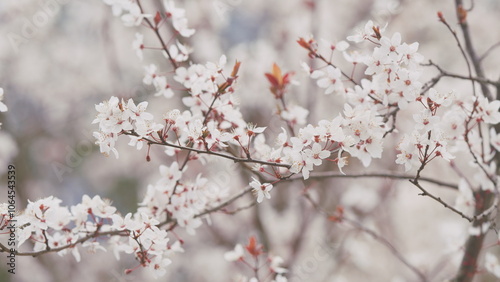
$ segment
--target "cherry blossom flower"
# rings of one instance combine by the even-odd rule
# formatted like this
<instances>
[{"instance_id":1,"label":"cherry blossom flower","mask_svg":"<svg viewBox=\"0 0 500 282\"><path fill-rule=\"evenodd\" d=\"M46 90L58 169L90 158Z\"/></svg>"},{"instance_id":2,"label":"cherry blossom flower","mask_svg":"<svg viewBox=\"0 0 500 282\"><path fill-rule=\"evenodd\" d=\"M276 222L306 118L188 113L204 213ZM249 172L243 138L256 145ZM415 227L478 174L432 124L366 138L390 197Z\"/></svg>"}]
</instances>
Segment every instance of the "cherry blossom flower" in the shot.
<instances>
[{"instance_id":1,"label":"cherry blossom flower","mask_svg":"<svg viewBox=\"0 0 500 282\"><path fill-rule=\"evenodd\" d=\"M479 97L477 101L478 102L477 111L477 118L481 119L485 122L489 124L496 124L500 122L500 110L499 112L500 105L500 101L496 100L491 102L489 102L487 98L483 97Z\"/></svg>"},{"instance_id":2,"label":"cherry blossom flower","mask_svg":"<svg viewBox=\"0 0 500 282\"><path fill-rule=\"evenodd\" d=\"M218 129L216 124L214 121L210 121L207 125L207 129L210 134L205 140L207 143L207 148L211 148L215 145L219 146L220 147L226 147L229 146L224 143L230 141L232 137L231 133L226 132L222 132Z\"/></svg>"},{"instance_id":3,"label":"cherry blossom flower","mask_svg":"<svg viewBox=\"0 0 500 282\"><path fill-rule=\"evenodd\" d=\"M125 13L121 16L122 21L125 26L139 26L142 22L145 17L152 17L152 15L146 14L142 14L140 7L135 3L131 2L130 2L126 5L122 6L123 9Z\"/></svg>"},{"instance_id":4,"label":"cherry blossom flower","mask_svg":"<svg viewBox=\"0 0 500 282\"><path fill-rule=\"evenodd\" d=\"M148 65L150 66L146 66L144 67L145 71L145 75L143 79L143 83L147 85L151 85L152 84L154 79L157 75L157 66L153 64Z\"/></svg>"},{"instance_id":5,"label":"cherry blossom flower","mask_svg":"<svg viewBox=\"0 0 500 282\"><path fill-rule=\"evenodd\" d=\"M169 53L172 59L176 61L177 62L183 62L188 60L190 51L192 50L189 49L178 41L174 44L170 45L169 49ZM165 51L163 52L164 56L168 58L168 55Z\"/></svg>"},{"instance_id":6,"label":"cherry blossom flower","mask_svg":"<svg viewBox=\"0 0 500 282\"><path fill-rule=\"evenodd\" d=\"M447 107L451 105L454 100L456 99L454 96L454 92L438 92L436 89L432 88L428 90L428 96L436 105L441 106Z\"/></svg>"},{"instance_id":7,"label":"cherry blossom flower","mask_svg":"<svg viewBox=\"0 0 500 282\"><path fill-rule=\"evenodd\" d=\"M430 130L434 129L439 122L440 120L439 116L436 116L432 114L429 110L425 109L421 113L415 114L414 113L413 118L416 124L415 123L415 128L424 132L430 131Z\"/></svg>"},{"instance_id":8,"label":"cherry blossom flower","mask_svg":"<svg viewBox=\"0 0 500 282\"><path fill-rule=\"evenodd\" d=\"M0 112L6 112L8 109L6 105L2 102L4 98L4 92L3 88L0 88Z\"/></svg>"},{"instance_id":9,"label":"cherry blossom flower","mask_svg":"<svg viewBox=\"0 0 500 282\"><path fill-rule=\"evenodd\" d=\"M234 249L234 250L227 252L224 255L225 260L229 261L230 262L237 261L243 259L244 254L244 250L242 245L241 244L237 244Z\"/></svg>"},{"instance_id":10,"label":"cherry blossom flower","mask_svg":"<svg viewBox=\"0 0 500 282\"><path fill-rule=\"evenodd\" d=\"M455 208L456 208L468 214L472 211L475 206L475 201L472 190L465 179L460 179L458 187L459 193L455 201Z\"/></svg>"},{"instance_id":11,"label":"cherry blossom flower","mask_svg":"<svg viewBox=\"0 0 500 282\"><path fill-rule=\"evenodd\" d=\"M416 135L415 134L411 135L405 134L400 142L397 147L397 150L401 152L397 156L396 163L405 165L405 171L409 171L411 169L420 165L420 162L417 147L416 140L411 137Z\"/></svg>"},{"instance_id":12,"label":"cherry blossom flower","mask_svg":"<svg viewBox=\"0 0 500 282\"><path fill-rule=\"evenodd\" d=\"M306 119L309 114L308 110L302 107L297 105L291 104L292 105L288 105L286 110L281 111L280 115L284 120L288 121L293 125L305 125L306 123Z\"/></svg>"},{"instance_id":13,"label":"cherry blossom flower","mask_svg":"<svg viewBox=\"0 0 500 282\"><path fill-rule=\"evenodd\" d=\"M281 257L277 256L273 256L271 257L270 258L271 262L270 265L270 269L275 273L282 274L288 271L284 268L279 265L281 265L285 262L284 261Z\"/></svg>"},{"instance_id":14,"label":"cherry blossom flower","mask_svg":"<svg viewBox=\"0 0 500 282\"><path fill-rule=\"evenodd\" d=\"M107 156L109 156L110 152L113 152L116 158L118 159L119 155L118 151L116 150L115 145L117 139L116 135L112 133L108 134L107 134L100 132L94 132L93 135L97 140L96 140L95 144L99 145L100 149L100 152L106 155Z\"/></svg>"},{"instance_id":15,"label":"cherry blossom flower","mask_svg":"<svg viewBox=\"0 0 500 282\"><path fill-rule=\"evenodd\" d=\"M171 259L160 257L162 256L157 256L153 258L148 267L151 271L152 274L155 279L162 277L166 274L166 267L172 263Z\"/></svg>"},{"instance_id":16,"label":"cherry blossom flower","mask_svg":"<svg viewBox=\"0 0 500 282\"><path fill-rule=\"evenodd\" d=\"M304 177L304 179L308 179L309 177L309 171L313 169L313 165L318 166L322 164L322 159L324 159L330 156L331 152L326 150L323 150L320 144L318 143L314 143L311 149L305 149L303 152L303 157L305 165L304 166L302 170L302 173Z\"/></svg>"},{"instance_id":17,"label":"cherry blossom flower","mask_svg":"<svg viewBox=\"0 0 500 282\"><path fill-rule=\"evenodd\" d=\"M179 165L177 162L173 162L170 166L171 167L168 167L164 165L160 165L159 170L162 177L162 178L159 183L171 185L174 186L175 182L181 179L183 171L181 170L180 169Z\"/></svg>"},{"instance_id":18,"label":"cherry blossom flower","mask_svg":"<svg viewBox=\"0 0 500 282\"><path fill-rule=\"evenodd\" d=\"M391 38L390 38L383 36L380 40L380 52L384 54L387 54L388 58L392 61L397 61L399 60L401 55L397 52L400 47L401 43L401 34L397 32L396 33L395 32Z\"/></svg>"},{"instance_id":19,"label":"cherry blossom flower","mask_svg":"<svg viewBox=\"0 0 500 282\"><path fill-rule=\"evenodd\" d=\"M165 0L164 3L167 14L167 17L172 19L173 27L178 31L180 35L184 37L188 37L192 36L195 32L195 30L193 29L189 29L187 25L187 20L185 17L185 10L181 8L176 8L175 5L174 1L169 1Z\"/></svg>"},{"instance_id":20,"label":"cherry blossom flower","mask_svg":"<svg viewBox=\"0 0 500 282\"><path fill-rule=\"evenodd\" d=\"M224 55L222 55L219 59L218 63L208 62L206 63L206 67L209 72L214 73L218 73L222 71L227 63L227 57Z\"/></svg>"},{"instance_id":21,"label":"cherry blossom flower","mask_svg":"<svg viewBox=\"0 0 500 282\"><path fill-rule=\"evenodd\" d=\"M355 50L351 50L347 51L347 50L343 52L343 56L347 62L353 63L354 64L358 64L363 62L367 60L366 57L366 56Z\"/></svg>"},{"instance_id":22,"label":"cherry blossom flower","mask_svg":"<svg viewBox=\"0 0 500 282\"><path fill-rule=\"evenodd\" d=\"M153 115L147 112L146 111L148 104L146 101L142 102L137 105L135 105L134 101L131 99L129 99L125 108L124 111L128 117L133 120L139 123L143 123L147 121L153 120Z\"/></svg>"},{"instance_id":23,"label":"cherry blossom flower","mask_svg":"<svg viewBox=\"0 0 500 282\"><path fill-rule=\"evenodd\" d=\"M499 152L500 152L500 134L497 134L494 128L491 128L490 131L490 142L493 147Z\"/></svg>"},{"instance_id":24,"label":"cherry blossom flower","mask_svg":"<svg viewBox=\"0 0 500 282\"><path fill-rule=\"evenodd\" d=\"M491 253L489 252L485 254L485 267L487 270L498 278L500 278L500 263L497 257Z\"/></svg>"},{"instance_id":25,"label":"cherry blossom flower","mask_svg":"<svg viewBox=\"0 0 500 282\"><path fill-rule=\"evenodd\" d=\"M274 282L287 282L288 280L285 276L281 275L277 275L274 280L271 281Z\"/></svg>"},{"instance_id":26,"label":"cherry blossom flower","mask_svg":"<svg viewBox=\"0 0 500 282\"><path fill-rule=\"evenodd\" d=\"M120 16L123 12L130 4L130 0L103 0L105 4L106 4L112 7L112 12L114 16Z\"/></svg>"},{"instance_id":27,"label":"cherry blossom flower","mask_svg":"<svg viewBox=\"0 0 500 282\"><path fill-rule=\"evenodd\" d=\"M403 43L395 48L397 48L397 53L400 54L401 58L401 62L402 64L406 64L409 68L413 69L418 67L421 62L423 62L424 58L421 54L416 51L418 51L419 43L415 42L411 44Z\"/></svg>"},{"instance_id":28,"label":"cherry blossom flower","mask_svg":"<svg viewBox=\"0 0 500 282\"><path fill-rule=\"evenodd\" d=\"M311 78L318 79L317 85L322 88L326 88L325 94L330 94L334 92L339 93L343 93L344 87L341 78L341 70L330 65L326 66L326 72L317 70L311 74Z\"/></svg>"},{"instance_id":29,"label":"cherry blossom flower","mask_svg":"<svg viewBox=\"0 0 500 282\"><path fill-rule=\"evenodd\" d=\"M144 49L144 45L143 40L144 36L140 33L136 33L135 35L135 39L132 44L132 48L136 53L136 54L141 61L143 60L143 54L142 50Z\"/></svg>"},{"instance_id":30,"label":"cherry blossom flower","mask_svg":"<svg viewBox=\"0 0 500 282\"><path fill-rule=\"evenodd\" d=\"M342 157L342 150L339 150L338 153L338 157L334 160L336 161L340 172L345 175L345 174L342 169L343 167L347 165L348 162L347 157Z\"/></svg>"},{"instance_id":31,"label":"cherry blossom flower","mask_svg":"<svg viewBox=\"0 0 500 282\"><path fill-rule=\"evenodd\" d=\"M269 183L265 183L261 184L258 180L252 177L253 181L249 184L253 189L254 192L257 196L257 202L260 203L263 201L264 197L268 199L272 198L269 192L273 189L273 185Z\"/></svg>"},{"instance_id":32,"label":"cherry blossom flower","mask_svg":"<svg viewBox=\"0 0 500 282\"><path fill-rule=\"evenodd\" d=\"M378 35L374 33L374 30L378 30L380 34L384 32L386 28L387 24L384 28L380 28L374 25L373 21L369 20L365 25L363 30L357 30L355 35L347 36L347 40L358 43L363 41L366 40L370 40L374 42L378 42Z\"/></svg>"},{"instance_id":33,"label":"cherry blossom flower","mask_svg":"<svg viewBox=\"0 0 500 282\"><path fill-rule=\"evenodd\" d=\"M419 71L412 71L405 69L399 69L397 73L397 79L393 85L393 91L397 93L401 96L401 95L409 102L413 102L418 97L420 89L421 89L422 83L418 80L421 74Z\"/></svg>"}]
</instances>

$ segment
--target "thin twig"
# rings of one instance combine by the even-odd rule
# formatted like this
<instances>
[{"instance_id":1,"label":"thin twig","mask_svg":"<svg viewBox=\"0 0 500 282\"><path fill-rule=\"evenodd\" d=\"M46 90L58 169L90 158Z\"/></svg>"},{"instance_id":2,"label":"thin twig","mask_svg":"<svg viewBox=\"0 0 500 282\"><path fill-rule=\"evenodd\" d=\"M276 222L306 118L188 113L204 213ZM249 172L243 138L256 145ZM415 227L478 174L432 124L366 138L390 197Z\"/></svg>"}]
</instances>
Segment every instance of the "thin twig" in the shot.
<instances>
[{"instance_id":1,"label":"thin twig","mask_svg":"<svg viewBox=\"0 0 500 282\"><path fill-rule=\"evenodd\" d=\"M448 204L439 197L436 196L430 193L420 185L417 179L414 179L409 181L422 191L422 193L418 195L429 197L436 201L440 203L446 208L461 216L463 218L469 221L469 222L473 222L475 219L475 217L470 217L459 211L453 207Z\"/></svg>"},{"instance_id":2,"label":"thin twig","mask_svg":"<svg viewBox=\"0 0 500 282\"><path fill-rule=\"evenodd\" d=\"M339 220L343 222L347 222L348 223L357 229L368 234L377 241L382 244L389 249L392 254L406 266L410 269L419 277L421 281L428 281L424 274L418 269L405 259L403 255L386 239L379 235L375 232L365 227L361 224L353 220L349 219L344 216ZM303 195L311 204L317 211L324 214L328 217L331 215L326 211L317 203L310 197L309 193L305 192Z\"/></svg>"},{"instance_id":3,"label":"thin twig","mask_svg":"<svg viewBox=\"0 0 500 282\"><path fill-rule=\"evenodd\" d=\"M475 235L470 235L468 238L464 248L464 252L461 263L456 276L452 281L455 282L471 282L478 271L477 267L479 255L482 249L487 232L482 232L482 225L488 222L489 218L488 214L484 215L484 212L490 209L496 195L490 191L481 190L474 193L474 197L477 199L481 199L481 203L476 202L475 209L475 220L473 223L474 228L479 228L481 234Z\"/></svg>"},{"instance_id":4,"label":"thin twig","mask_svg":"<svg viewBox=\"0 0 500 282\"><path fill-rule=\"evenodd\" d=\"M236 209L229 211L224 211L224 213L229 215L233 215L244 210L250 209L251 208L257 205L258 204L255 200L250 203L250 204L236 208Z\"/></svg>"},{"instance_id":5,"label":"thin twig","mask_svg":"<svg viewBox=\"0 0 500 282\"><path fill-rule=\"evenodd\" d=\"M218 211L223 208L230 204L236 200L242 197L251 191L252 191L252 188L249 186L243 190L222 203L212 208L206 210L196 215L195 218L198 217L199 217Z\"/></svg>"},{"instance_id":6,"label":"thin twig","mask_svg":"<svg viewBox=\"0 0 500 282\"><path fill-rule=\"evenodd\" d=\"M253 159L251 158L243 158L237 157L230 155L217 152L197 149L190 147L182 146L167 142L157 141L147 138L141 138L149 144L159 145L164 146L171 147L201 154L213 155L224 158L229 159L237 163L255 163L272 166L290 168L292 165L287 164L271 162ZM129 135L138 137L139 135L134 132L123 132L124 135Z\"/></svg>"},{"instance_id":7,"label":"thin twig","mask_svg":"<svg viewBox=\"0 0 500 282\"><path fill-rule=\"evenodd\" d=\"M350 224L359 230L367 234L390 250L391 253L400 261L406 266L410 269L419 277L421 281L428 281L425 275L418 269L409 262L389 241L372 230L368 229L358 222L347 218L343 217L343 221Z\"/></svg>"},{"instance_id":8,"label":"thin twig","mask_svg":"<svg viewBox=\"0 0 500 282\"><path fill-rule=\"evenodd\" d=\"M95 232L79 239L73 243L66 245L52 248L41 251L33 252L20 252L16 250L15 253L16 256L29 256L36 257L47 253L54 252L58 252L66 249L75 247L77 245L85 242L91 239L100 237L105 236L117 235L124 236L129 236L128 231L120 230L114 230L116 231L99 232ZM0 252L10 252L9 248L0 243Z\"/></svg>"},{"instance_id":9,"label":"thin twig","mask_svg":"<svg viewBox=\"0 0 500 282\"><path fill-rule=\"evenodd\" d=\"M486 78L480 77L471 77L463 75L451 73L446 71L438 65L433 62L430 59L428 64L421 64L424 66L432 66L436 68L440 73L437 77L432 80L437 79L440 77L447 77L459 79L464 80L469 80L474 81L480 83L489 84L495 86L500 86L500 82L498 81L494 81Z\"/></svg>"},{"instance_id":10,"label":"thin twig","mask_svg":"<svg viewBox=\"0 0 500 282\"><path fill-rule=\"evenodd\" d=\"M482 56L479 57L479 62L482 62L495 48L500 47L500 41L496 43L491 46L484 52Z\"/></svg>"},{"instance_id":11,"label":"thin twig","mask_svg":"<svg viewBox=\"0 0 500 282\"><path fill-rule=\"evenodd\" d=\"M174 68L174 69L178 69L178 65L171 55L168 48L161 35L159 32L159 30L158 26L153 25L153 24L148 18L144 18L144 20L151 29L152 29L159 40L161 44L163 49L166 53L169 60ZM141 11L141 13L144 13L140 0L137 0L137 3Z\"/></svg>"},{"instance_id":12,"label":"thin twig","mask_svg":"<svg viewBox=\"0 0 500 282\"><path fill-rule=\"evenodd\" d=\"M411 180L415 177L411 175L402 175L391 173L374 173L352 174L343 174L336 172L311 172L309 179L317 179L340 178L385 178L401 180ZM420 177L419 180L425 182L431 183L436 185L450 188L458 191L458 185L449 183L434 179L426 177ZM301 175L295 175L281 181L292 181L304 179Z\"/></svg>"},{"instance_id":13,"label":"thin twig","mask_svg":"<svg viewBox=\"0 0 500 282\"><path fill-rule=\"evenodd\" d=\"M485 77L480 61L474 49L472 41L472 37L470 32L466 18L460 15L460 9L463 9L463 0L455 0L455 3L457 15L464 39L466 49L471 61L477 76L481 78ZM494 98L491 94L486 84L480 82L481 89L484 95L491 100ZM471 3L471 10L473 6L473 2Z\"/></svg>"},{"instance_id":14,"label":"thin twig","mask_svg":"<svg viewBox=\"0 0 500 282\"><path fill-rule=\"evenodd\" d=\"M477 96L474 83L472 80L472 72L470 63L465 51L457 35L456 31L451 28L451 27L444 18L439 19L447 28L450 31L454 38L466 63L467 65L468 72L469 76L469 78L472 82L472 89L474 96L478 97ZM462 1L458 0L456 0L460 2Z\"/></svg>"}]
</instances>

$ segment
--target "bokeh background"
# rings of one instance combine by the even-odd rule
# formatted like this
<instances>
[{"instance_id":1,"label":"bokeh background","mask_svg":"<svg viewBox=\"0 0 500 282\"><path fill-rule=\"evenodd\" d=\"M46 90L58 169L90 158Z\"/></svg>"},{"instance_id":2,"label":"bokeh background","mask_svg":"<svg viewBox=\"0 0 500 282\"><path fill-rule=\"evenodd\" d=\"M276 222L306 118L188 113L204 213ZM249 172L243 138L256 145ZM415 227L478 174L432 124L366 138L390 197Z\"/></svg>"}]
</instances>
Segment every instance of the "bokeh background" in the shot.
<instances>
[{"instance_id":1,"label":"bokeh background","mask_svg":"<svg viewBox=\"0 0 500 282\"><path fill-rule=\"evenodd\" d=\"M153 148L152 161L146 162L144 153L126 145L127 140L119 141L120 160L100 154L92 136L98 126L90 124L96 115L94 105L112 96L150 102L150 110L158 116L171 109L182 108L179 97L170 100L153 96L154 89L142 83L144 65L155 63L167 73L170 69L167 60L158 52L145 50L145 59L140 61L132 49L135 31L144 33L146 46L158 46L152 33L144 27L127 28L112 14L110 8L99 0L1 0L0 5L0 87L4 88L8 112L0 115L0 174L4 174L9 163L16 164L18 208L23 209L28 201L53 195L70 205L78 203L84 194L106 196L123 213L134 212L148 185L158 179L158 165L172 162L159 148ZM232 216L219 214L212 216L212 225L204 224L193 237L178 231L185 240L185 253L174 258L164 281L231 281L238 272L250 275L247 271L223 260L223 254L237 243L245 243L250 235L257 235L269 250L285 259L290 281L416 281L414 274L400 262L388 248L359 229L327 221L324 215L313 210L301 194L306 186L323 206L332 210L341 203L353 217L391 242L412 264L421 269L435 282L451 277L457 268L467 223L429 199L417 196L418 191L407 182L382 179L324 180L279 184L273 191L272 200ZM440 11L455 25L454 1L408 0L188 0L175 2L186 9L190 26L197 30L195 35L183 41L193 48L192 62L216 61L225 53L229 62L243 61L236 93L246 120L269 128L266 133L270 140L284 124L273 115L274 105L264 73L276 62L286 71L294 71L299 85L292 88L287 101L306 107L310 112L308 123L337 116L344 102L338 95L324 96L322 92L300 67L301 62L314 64L295 41L309 35L337 43L372 19L383 26L388 22L387 33L400 32L405 42L420 42L420 53L448 70L466 75L465 64L451 35L437 19L436 12ZM124 257L117 262L110 251L93 254L84 253L79 264L71 256L61 257L54 253L37 258L18 257L18 273L12 277L6 274L4 263L0 264L0 281L153 281L147 272L138 270L126 276L123 270L135 265L133 259ZM477 51L480 55L500 40L500 2L495 0L473 1L474 8L468 17ZM202 171L218 185L227 186L232 194L247 185L250 174L231 162L214 160L209 166L192 167L195 173ZM393 163L396 140L386 143L385 161L377 161L368 171L353 159L346 172L403 172L402 168ZM500 49L496 49L484 62L487 77L497 79L500 75ZM443 180L457 184L457 177L448 171L444 163L437 163L433 169ZM443 80L438 89L463 91L470 84L455 80ZM451 203L455 201L457 191L433 186L433 191ZM150 13L162 9L161 1L143 0ZM476 281L495 281L491 274L481 272ZM254 200L249 195L234 206L244 206ZM352 67L338 56L337 64L350 71ZM410 114L401 113L402 124L412 122ZM436 74L432 68L424 73L423 81ZM363 76L361 69L354 73L357 80ZM321 170L335 170L334 166L324 165ZM165 38L172 38L168 30L163 30ZM5 201L7 193L0 193L0 201ZM6 181L3 176L1 187L4 192Z\"/></svg>"}]
</instances>

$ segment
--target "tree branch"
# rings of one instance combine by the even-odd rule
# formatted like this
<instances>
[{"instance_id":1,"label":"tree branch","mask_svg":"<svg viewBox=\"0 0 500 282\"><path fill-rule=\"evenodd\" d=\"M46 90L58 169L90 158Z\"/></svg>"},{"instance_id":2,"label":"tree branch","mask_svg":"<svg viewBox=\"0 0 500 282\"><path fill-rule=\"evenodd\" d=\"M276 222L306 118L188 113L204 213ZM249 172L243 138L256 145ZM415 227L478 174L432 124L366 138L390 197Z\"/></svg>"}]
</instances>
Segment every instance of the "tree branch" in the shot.
<instances>
[{"instance_id":1,"label":"tree branch","mask_svg":"<svg viewBox=\"0 0 500 282\"><path fill-rule=\"evenodd\" d=\"M444 17L440 17L440 20L447 28L452 34L457 44L464 59L466 63L469 76L469 78L472 82L472 89L474 96L477 96L474 83L472 80L472 76L471 65L464 49L459 39L455 30L453 30L446 20L445 21ZM459 12L457 8L457 16ZM461 2L460 0L456 0L456 1L460 1ZM485 93L483 90L483 94Z\"/></svg>"},{"instance_id":2,"label":"tree branch","mask_svg":"<svg viewBox=\"0 0 500 282\"><path fill-rule=\"evenodd\" d=\"M374 173L352 174L347 174L347 175L336 172L311 172L309 179L316 179L341 178L386 178L400 180L410 180L414 179L414 176L408 175L400 175L392 173ZM426 177L420 177L419 180L425 182L431 183L436 185L450 188L458 191L458 185L449 183L434 179ZM292 181L304 179L301 175L295 175L287 179L281 181Z\"/></svg>"},{"instance_id":3,"label":"tree branch","mask_svg":"<svg viewBox=\"0 0 500 282\"><path fill-rule=\"evenodd\" d=\"M355 228L370 235L374 239L388 248L391 253L400 261L411 270L419 277L421 281L428 281L424 274L418 269L405 259L403 255L386 239L379 235L375 232L365 227L360 223L342 216L339 220L341 222L346 222ZM318 212L322 213L329 217L330 217L329 213L321 208L318 203L313 200L307 192L303 194L304 196Z\"/></svg>"},{"instance_id":4,"label":"tree branch","mask_svg":"<svg viewBox=\"0 0 500 282\"><path fill-rule=\"evenodd\" d=\"M230 155L217 152L197 149L190 147L183 146L170 143L166 141L157 141L147 138L141 138L149 144L159 145L164 146L171 147L179 149L197 153L202 154L212 155L228 159L233 161L236 163L255 163L272 166L290 168L292 165L279 163L258 160L250 158L243 158L237 157ZM139 137L138 133L132 132L123 132L124 135L129 135Z\"/></svg>"},{"instance_id":5,"label":"tree branch","mask_svg":"<svg viewBox=\"0 0 500 282\"><path fill-rule=\"evenodd\" d=\"M116 231L99 232L95 232L79 239L75 242L71 244L66 245L54 248L47 249L42 251L34 252L18 252L16 249L15 254L17 256L29 256L36 257L47 253L54 252L58 252L66 249L75 247L77 245L85 242L91 239L100 237L113 235L128 236L128 232L124 230L114 230ZM0 243L0 252L10 252L9 248Z\"/></svg>"},{"instance_id":6,"label":"tree branch","mask_svg":"<svg viewBox=\"0 0 500 282\"><path fill-rule=\"evenodd\" d=\"M409 181L422 191L421 196L427 196L440 203L446 208L461 216L463 218L469 221L469 222L473 222L474 219L475 221L475 217L472 218L459 211L442 200L441 198L434 195L430 193L420 185L418 181L420 179L415 178L415 179Z\"/></svg>"},{"instance_id":7,"label":"tree branch","mask_svg":"<svg viewBox=\"0 0 500 282\"><path fill-rule=\"evenodd\" d=\"M485 84L489 84L493 86L498 87L500 86L500 81L496 81L481 77L471 77L463 75L451 73L445 70L430 60L429 59L429 63L425 64L421 64L424 66L433 66L441 73L431 81L438 80L442 77L447 77L459 79L464 80L469 80Z\"/></svg>"},{"instance_id":8,"label":"tree branch","mask_svg":"<svg viewBox=\"0 0 500 282\"><path fill-rule=\"evenodd\" d=\"M452 281L455 282L471 282L477 272L477 268L478 258L482 248L485 237L488 232L480 232L480 235L470 235L465 245L465 248L460 267L456 276ZM489 219L489 214L485 212L491 207L496 195L490 191L485 191L481 190L474 193L475 198L481 200L481 202L476 202L475 209L475 219L472 226L482 231L482 225L486 223Z\"/></svg>"},{"instance_id":9,"label":"tree branch","mask_svg":"<svg viewBox=\"0 0 500 282\"><path fill-rule=\"evenodd\" d=\"M463 9L463 0L455 0L455 3L457 15L464 39L466 49L471 61L477 76L480 78L485 78L484 72L482 68L481 62L476 53L473 46L472 39L467 22L466 17L462 17L460 14L460 10ZM480 82L481 89L484 95L491 100L495 99L494 98L491 93L486 84ZM474 7L472 3L470 10Z\"/></svg>"}]
</instances>

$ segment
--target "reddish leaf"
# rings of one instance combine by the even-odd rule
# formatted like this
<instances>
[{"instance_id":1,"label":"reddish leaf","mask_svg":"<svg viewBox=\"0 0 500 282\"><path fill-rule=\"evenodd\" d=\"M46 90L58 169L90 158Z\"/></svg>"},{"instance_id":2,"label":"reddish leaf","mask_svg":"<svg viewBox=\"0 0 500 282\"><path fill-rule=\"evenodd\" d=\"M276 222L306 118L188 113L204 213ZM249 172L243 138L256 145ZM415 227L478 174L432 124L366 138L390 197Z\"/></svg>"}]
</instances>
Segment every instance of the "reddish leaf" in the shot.
<instances>
[{"instance_id":1,"label":"reddish leaf","mask_svg":"<svg viewBox=\"0 0 500 282\"><path fill-rule=\"evenodd\" d=\"M458 19L459 17L459 22L462 24L466 22L467 14L467 10L464 9L462 5L459 5L457 9Z\"/></svg>"},{"instance_id":2,"label":"reddish leaf","mask_svg":"<svg viewBox=\"0 0 500 282\"><path fill-rule=\"evenodd\" d=\"M162 19L160 12L157 11L157 12L154 18L154 22L157 27Z\"/></svg>"},{"instance_id":3,"label":"reddish leaf","mask_svg":"<svg viewBox=\"0 0 500 282\"><path fill-rule=\"evenodd\" d=\"M306 49L310 50L310 45L305 39L301 37L301 39L300 37L298 41L297 39L297 43L302 47Z\"/></svg>"},{"instance_id":4,"label":"reddish leaf","mask_svg":"<svg viewBox=\"0 0 500 282\"><path fill-rule=\"evenodd\" d=\"M256 240L255 236L253 236L249 238L249 242L247 246L245 246L246 250L253 256L256 257L262 254L262 246L257 244L257 240Z\"/></svg>"},{"instance_id":5,"label":"reddish leaf","mask_svg":"<svg viewBox=\"0 0 500 282\"><path fill-rule=\"evenodd\" d=\"M273 87L279 87L279 82L273 75L269 73L265 73L265 75Z\"/></svg>"}]
</instances>

